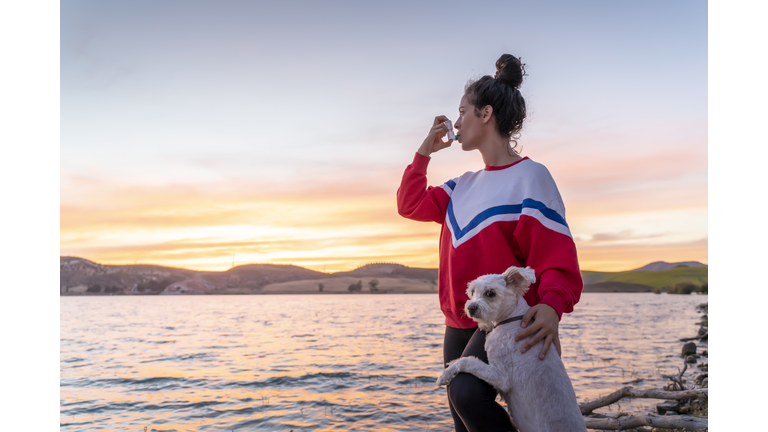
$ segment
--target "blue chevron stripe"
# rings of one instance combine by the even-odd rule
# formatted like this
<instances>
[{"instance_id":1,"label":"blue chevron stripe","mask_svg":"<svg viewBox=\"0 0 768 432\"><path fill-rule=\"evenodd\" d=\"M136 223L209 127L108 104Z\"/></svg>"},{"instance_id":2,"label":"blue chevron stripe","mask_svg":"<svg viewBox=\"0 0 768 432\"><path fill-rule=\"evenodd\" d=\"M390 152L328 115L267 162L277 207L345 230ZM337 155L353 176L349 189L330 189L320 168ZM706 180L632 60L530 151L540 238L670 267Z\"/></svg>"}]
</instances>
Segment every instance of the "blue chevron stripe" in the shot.
<instances>
[{"instance_id":1,"label":"blue chevron stripe","mask_svg":"<svg viewBox=\"0 0 768 432\"><path fill-rule=\"evenodd\" d=\"M448 180L445 184L452 190L454 190L456 186L456 183L452 180Z\"/></svg>"},{"instance_id":2,"label":"blue chevron stripe","mask_svg":"<svg viewBox=\"0 0 768 432\"><path fill-rule=\"evenodd\" d=\"M456 220L453 210L452 199L448 204L447 213L449 222L451 225L454 236L458 241L460 239L473 229L489 218L499 215L506 214L521 214L524 208L536 209L547 218L568 228L568 226L564 218L558 214L555 210L549 208L541 202L531 199L524 199L522 204L514 205L505 205L488 208L473 218L467 226L462 229Z\"/></svg>"}]
</instances>

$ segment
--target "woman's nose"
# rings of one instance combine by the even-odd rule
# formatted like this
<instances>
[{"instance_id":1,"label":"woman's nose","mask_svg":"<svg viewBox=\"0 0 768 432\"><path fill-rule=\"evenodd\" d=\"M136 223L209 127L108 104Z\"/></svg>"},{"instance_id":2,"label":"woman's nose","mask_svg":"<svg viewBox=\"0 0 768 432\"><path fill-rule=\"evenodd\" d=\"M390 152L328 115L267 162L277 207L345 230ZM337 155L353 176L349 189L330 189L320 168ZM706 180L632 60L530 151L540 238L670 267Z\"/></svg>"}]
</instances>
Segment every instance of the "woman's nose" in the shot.
<instances>
[{"instance_id":1,"label":"woman's nose","mask_svg":"<svg viewBox=\"0 0 768 432\"><path fill-rule=\"evenodd\" d=\"M461 117L459 117L454 123L454 128L458 130L460 129L461 125Z\"/></svg>"}]
</instances>

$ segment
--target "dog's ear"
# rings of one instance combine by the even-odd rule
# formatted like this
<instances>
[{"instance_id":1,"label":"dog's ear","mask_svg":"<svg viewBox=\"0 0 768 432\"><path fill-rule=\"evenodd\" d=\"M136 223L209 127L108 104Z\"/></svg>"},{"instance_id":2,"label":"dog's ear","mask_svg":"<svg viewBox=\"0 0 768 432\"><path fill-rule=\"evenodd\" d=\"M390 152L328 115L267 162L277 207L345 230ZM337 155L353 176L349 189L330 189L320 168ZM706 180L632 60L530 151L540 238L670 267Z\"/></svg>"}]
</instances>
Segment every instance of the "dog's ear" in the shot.
<instances>
[{"instance_id":1,"label":"dog's ear","mask_svg":"<svg viewBox=\"0 0 768 432\"><path fill-rule=\"evenodd\" d=\"M502 275L507 285L512 287L518 294L522 296L527 292L530 285L536 281L535 275L535 271L529 267L524 268L512 266L507 269Z\"/></svg>"}]
</instances>

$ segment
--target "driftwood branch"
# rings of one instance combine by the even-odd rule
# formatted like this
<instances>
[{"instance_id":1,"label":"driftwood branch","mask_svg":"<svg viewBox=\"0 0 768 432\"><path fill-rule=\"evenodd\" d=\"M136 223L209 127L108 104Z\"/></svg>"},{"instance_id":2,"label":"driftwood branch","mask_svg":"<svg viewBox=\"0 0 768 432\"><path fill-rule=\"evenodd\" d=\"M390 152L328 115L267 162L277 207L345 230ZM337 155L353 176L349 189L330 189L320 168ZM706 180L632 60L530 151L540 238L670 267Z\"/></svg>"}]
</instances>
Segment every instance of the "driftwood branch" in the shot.
<instances>
[{"instance_id":1,"label":"driftwood branch","mask_svg":"<svg viewBox=\"0 0 768 432\"><path fill-rule=\"evenodd\" d=\"M624 416L616 418L598 418L584 417L585 424L588 429L619 430L623 430L635 428L642 426L650 426L656 428L674 429L697 430L708 428L708 419L699 418L681 415L669 416L664 416L649 414L645 415Z\"/></svg>"},{"instance_id":2,"label":"driftwood branch","mask_svg":"<svg viewBox=\"0 0 768 432\"><path fill-rule=\"evenodd\" d=\"M691 341L707 339L708 335L707 337L708 332L705 332L703 335L694 337L686 338L680 338L679 341L683 342L687 342Z\"/></svg>"},{"instance_id":3,"label":"driftwood branch","mask_svg":"<svg viewBox=\"0 0 768 432\"><path fill-rule=\"evenodd\" d=\"M644 390L637 390L630 386L626 386L608 395L593 401L583 403L579 405L582 415L588 415L595 409L609 405L616 402L625 397L645 398L649 398L673 400L704 398L708 397L708 388L680 391Z\"/></svg>"},{"instance_id":4,"label":"driftwood branch","mask_svg":"<svg viewBox=\"0 0 768 432\"><path fill-rule=\"evenodd\" d=\"M662 375L662 377L669 379L673 382L674 390L685 390L683 383L682 377L686 370L688 366L687 359L683 358L684 365L682 371L678 368L679 373L677 377L670 375Z\"/></svg>"},{"instance_id":5,"label":"driftwood branch","mask_svg":"<svg viewBox=\"0 0 768 432\"><path fill-rule=\"evenodd\" d=\"M684 338L680 338L679 341L686 342L697 340L703 340L708 339L708 330L702 334L694 337Z\"/></svg>"},{"instance_id":6,"label":"driftwood branch","mask_svg":"<svg viewBox=\"0 0 768 432\"><path fill-rule=\"evenodd\" d=\"M682 377L686 370L687 370L688 364L686 357L682 360L684 361L684 365L683 369L679 373L676 380L678 384L679 388L679 390L685 390L683 383ZM679 367L678 370L680 370Z\"/></svg>"}]
</instances>

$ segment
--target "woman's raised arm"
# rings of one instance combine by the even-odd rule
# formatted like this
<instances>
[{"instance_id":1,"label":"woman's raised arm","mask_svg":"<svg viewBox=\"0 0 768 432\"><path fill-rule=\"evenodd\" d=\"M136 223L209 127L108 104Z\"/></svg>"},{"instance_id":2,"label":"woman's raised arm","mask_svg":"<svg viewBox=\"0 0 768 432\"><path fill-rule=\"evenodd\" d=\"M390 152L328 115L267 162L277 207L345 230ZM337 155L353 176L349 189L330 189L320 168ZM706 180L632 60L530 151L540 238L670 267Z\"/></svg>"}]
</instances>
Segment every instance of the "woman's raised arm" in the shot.
<instances>
[{"instance_id":1,"label":"woman's raised arm","mask_svg":"<svg viewBox=\"0 0 768 432\"><path fill-rule=\"evenodd\" d=\"M450 198L447 192L441 187L428 187L426 173L431 154L450 146L453 139L443 143L442 139L448 132L448 127L443 123L449 119L445 116L437 116L429 133L415 155L412 163L406 167L397 195L398 212L401 216L418 221L430 221L442 223L445 217L445 212Z\"/></svg>"}]
</instances>

